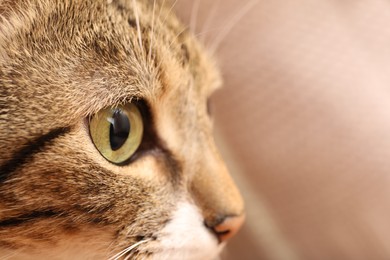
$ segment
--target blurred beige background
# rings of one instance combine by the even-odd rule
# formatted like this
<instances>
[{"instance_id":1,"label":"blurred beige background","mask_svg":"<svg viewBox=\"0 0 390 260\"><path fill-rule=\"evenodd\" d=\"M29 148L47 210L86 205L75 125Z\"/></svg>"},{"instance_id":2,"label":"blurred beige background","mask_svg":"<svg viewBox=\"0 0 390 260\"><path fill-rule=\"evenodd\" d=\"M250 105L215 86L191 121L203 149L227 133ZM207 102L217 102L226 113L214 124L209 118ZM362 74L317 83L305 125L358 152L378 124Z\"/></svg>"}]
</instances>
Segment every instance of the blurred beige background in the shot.
<instances>
[{"instance_id":1,"label":"blurred beige background","mask_svg":"<svg viewBox=\"0 0 390 260\"><path fill-rule=\"evenodd\" d=\"M318 1L304 0L198 0L179 0L175 7L184 21L193 27L198 36L211 48L219 42L216 54L224 75L225 87L214 95L214 109L220 145L227 162L245 197L247 208L247 222L238 236L232 240L223 259L390 259L390 2L383 0L322 0Z\"/></svg>"}]
</instances>

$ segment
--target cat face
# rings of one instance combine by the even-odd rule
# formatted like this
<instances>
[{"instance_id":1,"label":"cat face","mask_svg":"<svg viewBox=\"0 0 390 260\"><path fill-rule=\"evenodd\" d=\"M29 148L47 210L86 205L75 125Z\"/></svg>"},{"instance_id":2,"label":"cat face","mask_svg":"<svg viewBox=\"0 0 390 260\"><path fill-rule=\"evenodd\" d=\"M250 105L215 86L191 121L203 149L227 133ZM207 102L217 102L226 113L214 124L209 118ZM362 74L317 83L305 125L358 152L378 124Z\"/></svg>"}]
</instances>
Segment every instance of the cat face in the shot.
<instances>
[{"instance_id":1,"label":"cat face","mask_svg":"<svg viewBox=\"0 0 390 260\"><path fill-rule=\"evenodd\" d=\"M23 0L0 2L0 152L0 254L15 258L61 258L84 259L89 258L108 259L212 259L216 257L229 237L237 231L243 221L243 202L218 153L212 137L212 121L207 111L207 100L221 82L213 63L201 47L171 13L171 8L154 1L61 0L43 1Z\"/></svg>"}]
</instances>

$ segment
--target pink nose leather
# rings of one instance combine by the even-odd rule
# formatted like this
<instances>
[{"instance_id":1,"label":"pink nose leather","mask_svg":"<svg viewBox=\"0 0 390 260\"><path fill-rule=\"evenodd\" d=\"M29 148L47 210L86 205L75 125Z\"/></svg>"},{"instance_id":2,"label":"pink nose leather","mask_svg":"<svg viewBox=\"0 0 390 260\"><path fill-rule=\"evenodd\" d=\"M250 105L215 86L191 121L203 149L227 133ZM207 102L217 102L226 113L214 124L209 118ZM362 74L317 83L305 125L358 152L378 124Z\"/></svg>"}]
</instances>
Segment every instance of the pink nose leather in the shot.
<instances>
[{"instance_id":1,"label":"pink nose leather","mask_svg":"<svg viewBox=\"0 0 390 260\"><path fill-rule=\"evenodd\" d=\"M217 236L220 242L223 242L234 236L237 233L244 222L245 218L245 217L244 213L243 215L225 218L223 222L213 227L212 228L212 229Z\"/></svg>"}]
</instances>

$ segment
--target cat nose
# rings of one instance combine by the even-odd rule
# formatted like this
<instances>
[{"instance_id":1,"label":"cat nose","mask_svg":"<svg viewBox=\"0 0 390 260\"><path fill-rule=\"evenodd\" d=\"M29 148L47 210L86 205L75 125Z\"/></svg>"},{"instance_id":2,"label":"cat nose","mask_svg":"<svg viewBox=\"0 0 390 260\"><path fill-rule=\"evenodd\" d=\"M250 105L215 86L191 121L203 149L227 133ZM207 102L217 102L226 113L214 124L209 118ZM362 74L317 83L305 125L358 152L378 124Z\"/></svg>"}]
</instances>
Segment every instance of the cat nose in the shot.
<instances>
[{"instance_id":1,"label":"cat nose","mask_svg":"<svg viewBox=\"0 0 390 260\"><path fill-rule=\"evenodd\" d=\"M237 233L244 222L245 218L245 214L242 214L238 216L231 216L227 217L219 218L219 221L216 221L210 222L206 220L205 223L206 227L207 227L216 235L219 242L220 243L227 241L228 239L232 237Z\"/></svg>"}]
</instances>

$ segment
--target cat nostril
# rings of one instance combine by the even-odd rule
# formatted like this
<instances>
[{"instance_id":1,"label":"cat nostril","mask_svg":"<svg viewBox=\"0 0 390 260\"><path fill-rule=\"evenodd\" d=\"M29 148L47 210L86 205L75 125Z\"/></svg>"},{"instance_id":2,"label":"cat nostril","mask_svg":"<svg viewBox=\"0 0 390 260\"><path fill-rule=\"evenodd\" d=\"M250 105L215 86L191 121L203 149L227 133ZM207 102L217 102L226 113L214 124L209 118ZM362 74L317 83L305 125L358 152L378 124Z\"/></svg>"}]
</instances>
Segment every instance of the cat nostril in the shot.
<instances>
[{"instance_id":1,"label":"cat nostril","mask_svg":"<svg viewBox=\"0 0 390 260\"><path fill-rule=\"evenodd\" d=\"M245 218L245 214L243 214L239 216L233 216L222 218L224 219L217 224L211 225L209 225L206 221L205 223L207 227L213 231L213 232L217 237L220 243L224 242L235 235L237 233L244 222Z\"/></svg>"}]
</instances>

